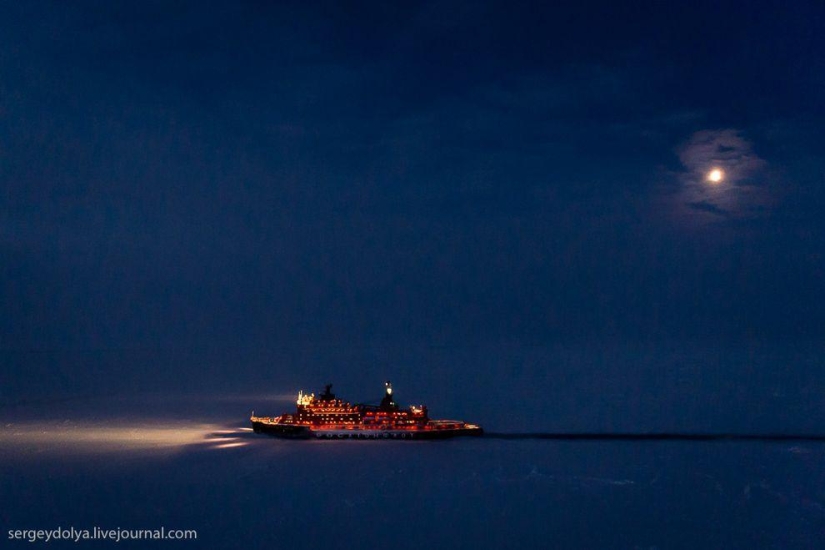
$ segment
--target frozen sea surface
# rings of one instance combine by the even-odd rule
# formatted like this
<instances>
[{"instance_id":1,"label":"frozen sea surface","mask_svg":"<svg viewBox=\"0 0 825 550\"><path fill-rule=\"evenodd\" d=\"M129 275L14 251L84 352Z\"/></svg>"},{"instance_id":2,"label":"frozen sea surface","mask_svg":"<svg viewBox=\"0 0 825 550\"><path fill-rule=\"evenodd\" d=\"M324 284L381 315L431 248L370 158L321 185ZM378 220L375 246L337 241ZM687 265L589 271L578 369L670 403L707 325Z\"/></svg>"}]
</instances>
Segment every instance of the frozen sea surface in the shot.
<instances>
[{"instance_id":1,"label":"frozen sea surface","mask_svg":"<svg viewBox=\"0 0 825 550\"><path fill-rule=\"evenodd\" d=\"M46 406L28 403L3 408L0 435L0 515L6 540L9 529L52 529L57 527L147 529L160 527L198 530L198 547L213 548L473 548L820 548L825 543L825 445L736 442L582 442L474 439L427 442L383 441L282 441L250 432L245 418L249 401L280 399L285 410L291 407L286 396L146 397L71 400ZM188 547L194 544L169 541L162 545ZM142 547L147 543L120 542L119 546ZM28 542L16 541L9 546L28 547Z\"/></svg>"}]
</instances>

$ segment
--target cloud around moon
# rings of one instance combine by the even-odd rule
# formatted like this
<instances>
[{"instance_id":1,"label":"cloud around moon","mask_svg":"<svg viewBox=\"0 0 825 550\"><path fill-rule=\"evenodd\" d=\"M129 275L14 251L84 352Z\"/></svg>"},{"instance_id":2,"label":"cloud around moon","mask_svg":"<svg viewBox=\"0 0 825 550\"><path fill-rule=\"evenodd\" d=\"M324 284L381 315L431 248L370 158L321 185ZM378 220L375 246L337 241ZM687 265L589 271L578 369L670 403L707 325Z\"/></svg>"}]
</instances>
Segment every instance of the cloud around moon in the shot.
<instances>
[{"instance_id":1,"label":"cloud around moon","mask_svg":"<svg viewBox=\"0 0 825 550\"><path fill-rule=\"evenodd\" d=\"M695 133L675 150L684 169L679 175L680 190L678 196L680 205L691 212L716 218L739 219L750 219L764 216L769 210L772 194L768 191L766 174L768 163L754 152L753 145L735 129L702 130ZM711 182L708 175L715 170L720 170L724 177Z\"/></svg>"},{"instance_id":2,"label":"cloud around moon","mask_svg":"<svg viewBox=\"0 0 825 550\"><path fill-rule=\"evenodd\" d=\"M742 184L752 177L765 167L767 163L753 152L752 144L740 135L737 130L729 129L722 130L704 130L694 133L688 141L678 148L679 159L692 176L702 179L711 169L721 169L729 182Z\"/></svg>"}]
</instances>

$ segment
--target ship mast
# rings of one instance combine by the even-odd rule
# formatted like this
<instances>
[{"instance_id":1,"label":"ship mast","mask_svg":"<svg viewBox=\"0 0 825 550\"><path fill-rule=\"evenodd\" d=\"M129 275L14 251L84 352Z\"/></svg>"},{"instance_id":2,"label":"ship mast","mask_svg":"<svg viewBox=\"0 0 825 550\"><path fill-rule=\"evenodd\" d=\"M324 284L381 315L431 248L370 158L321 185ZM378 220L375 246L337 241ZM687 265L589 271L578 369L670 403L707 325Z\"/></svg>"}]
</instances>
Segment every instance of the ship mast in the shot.
<instances>
[{"instance_id":1,"label":"ship mast","mask_svg":"<svg viewBox=\"0 0 825 550\"><path fill-rule=\"evenodd\" d=\"M396 410L398 407L394 401L392 393L393 393L391 381L386 381L385 386L386 392L381 402L380 407L387 410Z\"/></svg>"}]
</instances>

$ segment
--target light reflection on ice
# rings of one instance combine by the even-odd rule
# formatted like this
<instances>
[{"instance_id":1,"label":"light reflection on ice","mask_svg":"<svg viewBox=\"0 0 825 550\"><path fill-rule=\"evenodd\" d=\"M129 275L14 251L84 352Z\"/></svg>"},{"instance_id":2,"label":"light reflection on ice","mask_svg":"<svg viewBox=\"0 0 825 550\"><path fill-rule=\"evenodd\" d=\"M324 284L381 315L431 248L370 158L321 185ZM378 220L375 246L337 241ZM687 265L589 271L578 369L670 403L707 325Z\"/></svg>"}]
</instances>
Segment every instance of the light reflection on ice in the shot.
<instances>
[{"instance_id":1,"label":"light reflection on ice","mask_svg":"<svg viewBox=\"0 0 825 550\"><path fill-rule=\"evenodd\" d=\"M232 442L216 445L212 448L219 449L232 448L244 446L248 445L248 442L245 442L242 441L238 442Z\"/></svg>"},{"instance_id":2,"label":"light reflection on ice","mask_svg":"<svg viewBox=\"0 0 825 550\"><path fill-rule=\"evenodd\" d=\"M224 425L168 420L144 420L131 422L119 420L106 422L32 422L8 423L0 428L0 456L4 455L21 457L29 454L82 455L140 451L145 452L170 453L178 452L186 448L225 448L246 445L241 441L237 441L241 435L248 435L238 430L226 430Z\"/></svg>"}]
</instances>

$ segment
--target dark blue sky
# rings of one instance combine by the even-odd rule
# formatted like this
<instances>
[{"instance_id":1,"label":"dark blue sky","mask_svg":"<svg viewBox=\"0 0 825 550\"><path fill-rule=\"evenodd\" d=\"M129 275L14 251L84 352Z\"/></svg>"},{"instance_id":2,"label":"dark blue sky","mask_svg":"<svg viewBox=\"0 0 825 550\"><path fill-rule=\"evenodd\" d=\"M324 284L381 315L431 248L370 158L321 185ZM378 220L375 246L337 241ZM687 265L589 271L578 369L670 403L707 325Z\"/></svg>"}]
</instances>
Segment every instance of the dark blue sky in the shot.
<instances>
[{"instance_id":1,"label":"dark blue sky","mask_svg":"<svg viewBox=\"0 0 825 550\"><path fill-rule=\"evenodd\" d=\"M418 342L437 344L679 339L789 341L820 339L825 329L825 186L825 32L825 9L821 2L693 2L626 5L614 2L576 3L574 8L542 3L425 2L421 3L259 2L125 3L3 2L0 14L0 344L5 350L265 346L293 342ZM710 167L724 167L727 178L716 187L703 179Z\"/></svg>"}]
</instances>

